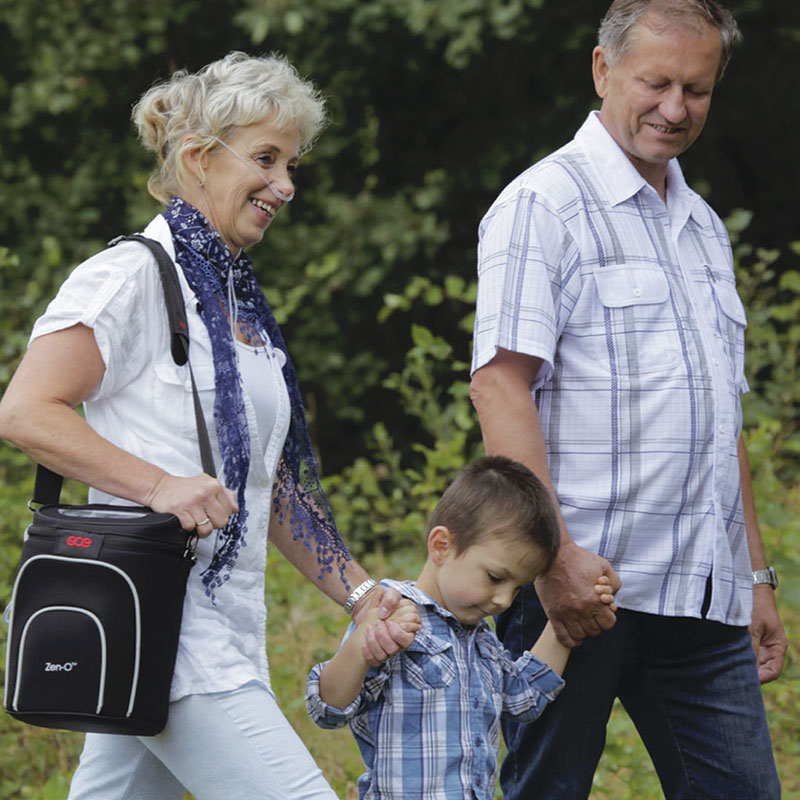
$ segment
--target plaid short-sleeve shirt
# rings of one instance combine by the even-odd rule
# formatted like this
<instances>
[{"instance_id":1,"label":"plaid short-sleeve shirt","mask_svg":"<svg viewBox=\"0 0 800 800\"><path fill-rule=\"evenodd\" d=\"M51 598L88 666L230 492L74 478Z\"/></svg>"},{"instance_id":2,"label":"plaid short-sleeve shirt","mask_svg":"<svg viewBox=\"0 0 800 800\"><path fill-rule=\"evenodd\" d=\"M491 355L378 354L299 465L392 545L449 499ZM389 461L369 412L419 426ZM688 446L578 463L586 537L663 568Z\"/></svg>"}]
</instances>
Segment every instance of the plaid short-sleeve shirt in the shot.
<instances>
[{"instance_id":1,"label":"plaid short-sleeve shirt","mask_svg":"<svg viewBox=\"0 0 800 800\"><path fill-rule=\"evenodd\" d=\"M609 559L624 583L616 601L622 607L660 615L699 617L708 576L713 578L709 619L736 625L749 624L752 605L752 575L742 512L737 448L741 427L740 394L748 389L743 373L745 312L736 292L729 239L721 220L686 183L676 160L669 162L667 205L640 175L593 112L570 143L522 173L504 189L480 223L478 259L479 281L472 372L491 361L498 347L539 357L545 361L533 387L547 445L549 466L567 528L575 542Z\"/></svg>"}]
</instances>

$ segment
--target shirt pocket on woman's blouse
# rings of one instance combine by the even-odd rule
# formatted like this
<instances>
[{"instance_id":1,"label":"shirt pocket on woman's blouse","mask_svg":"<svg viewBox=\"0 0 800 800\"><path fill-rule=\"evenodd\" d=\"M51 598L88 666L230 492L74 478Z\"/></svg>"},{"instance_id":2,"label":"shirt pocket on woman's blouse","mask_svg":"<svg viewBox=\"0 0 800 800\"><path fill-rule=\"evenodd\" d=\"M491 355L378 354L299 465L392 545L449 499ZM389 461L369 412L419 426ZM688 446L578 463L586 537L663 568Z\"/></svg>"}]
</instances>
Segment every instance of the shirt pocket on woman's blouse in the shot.
<instances>
[{"instance_id":1,"label":"shirt pocket on woman's blouse","mask_svg":"<svg viewBox=\"0 0 800 800\"><path fill-rule=\"evenodd\" d=\"M600 317L592 333L597 359L612 372L621 375L637 375L674 370L680 362L681 344L676 313L670 300L671 289L666 275L661 269L633 264L625 264L595 269L593 273L598 296Z\"/></svg>"},{"instance_id":2,"label":"shirt pocket on woman's blouse","mask_svg":"<svg viewBox=\"0 0 800 800\"><path fill-rule=\"evenodd\" d=\"M154 370L156 377L158 408L164 409L176 428L182 435L197 439L198 437L192 392L192 385L188 366L179 366L172 361L163 361L154 363ZM192 369L207 427L211 430L213 423L215 388L215 374L213 362L192 362Z\"/></svg>"},{"instance_id":3,"label":"shirt pocket on woman's blouse","mask_svg":"<svg viewBox=\"0 0 800 800\"><path fill-rule=\"evenodd\" d=\"M440 689L449 686L454 680L456 672L451 642L427 633L419 632L416 636L414 641L405 652L402 661L402 679L418 690Z\"/></svg>"}]
</instances>

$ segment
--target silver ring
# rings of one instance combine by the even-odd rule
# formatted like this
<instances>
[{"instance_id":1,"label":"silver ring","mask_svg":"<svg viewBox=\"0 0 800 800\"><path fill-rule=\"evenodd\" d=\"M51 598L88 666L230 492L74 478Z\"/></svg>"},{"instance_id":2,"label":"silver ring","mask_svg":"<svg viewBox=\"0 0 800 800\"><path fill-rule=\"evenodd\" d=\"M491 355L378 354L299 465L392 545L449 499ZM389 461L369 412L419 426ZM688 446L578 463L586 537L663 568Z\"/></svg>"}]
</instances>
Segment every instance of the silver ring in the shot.
<instances>
[{"instance_id":1,"label":"silver ring","mask_svg":"<svg viewBox=\"0 0 800 800\"><path fill-rule=\"evenodd\" d=\"M197 523L197 527L199 527L205 524L210 523L210 520L207 516L204 520L200 521Z\"/></svg>"}]
</instances>

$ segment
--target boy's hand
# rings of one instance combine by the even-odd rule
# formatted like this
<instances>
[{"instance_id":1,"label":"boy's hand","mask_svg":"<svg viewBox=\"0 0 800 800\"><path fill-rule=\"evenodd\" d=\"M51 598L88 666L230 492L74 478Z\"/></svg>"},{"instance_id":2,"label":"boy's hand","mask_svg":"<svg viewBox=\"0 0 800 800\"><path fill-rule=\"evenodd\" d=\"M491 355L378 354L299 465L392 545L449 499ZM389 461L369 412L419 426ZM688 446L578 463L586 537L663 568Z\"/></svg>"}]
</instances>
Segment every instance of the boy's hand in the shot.
<instances>
[{"instance_id":1,"label":"boy's hand","mask_svg":"<svg viewBox=\"0 0 800 800\"><path fill-rule=\"evenodd\" d=\"M416 604L404 597L398 604L395 610L387 620L379 619L378 608L369 610L360 624L364 631L364 641L362 647L362 655L369 666L377 666L398 652L407 648L413 642L416 632L420 629L421 624ZM388 649L385 644L388 640L391 644Z\"/></svg>"},{"instance_id":2,"label":"boy's hand","mask_svg":"<svg viewBox=\"0 0 800 800\"><path fill-rule=\"evenodd\" d=\"M615 592L611 585L610 579L607 576L603 575L598 578L594 588L595 593L598 595L601 602L609 606L610 610L616 612L617 608L615 602Z\"/></svg>"}]
</instances>

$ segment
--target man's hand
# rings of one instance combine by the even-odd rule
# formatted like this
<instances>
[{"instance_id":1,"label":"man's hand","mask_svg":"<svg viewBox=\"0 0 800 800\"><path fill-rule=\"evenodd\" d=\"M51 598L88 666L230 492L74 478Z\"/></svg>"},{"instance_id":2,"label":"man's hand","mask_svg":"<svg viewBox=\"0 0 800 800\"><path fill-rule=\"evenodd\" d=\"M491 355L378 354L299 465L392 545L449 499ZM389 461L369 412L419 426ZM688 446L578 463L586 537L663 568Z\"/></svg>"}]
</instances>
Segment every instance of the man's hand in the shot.
<instances>
[{"instance_id":1,"label":"man's hand","mask_svg":"<svg viewBox=\"0 0 800 800\"><path fill-rule=\"evenodd\" d=\"M788 647L788 640L779 618L773 589L767 585L758 585L754 587L753 614L750 631L753 648L757 657L759 679L762 684L777 679L781 672L786 651Z\"/></svg>"},{"instance_id":2,"label":"man's hand","mask_svg":"<svg viewBox=\"0 0 800 800\"><path fill-rule=\"evenodd\" d=\"M353 612L353 620L359 625L371 608L376 608L377 618L366 630L363 654L369 666L377 666L390 657L407 648L413 642L416 632L420 627L418 614L414 605L411 601L404 600L397 590L390 588L385 590L380 585L367 594L356 606ZM405 602L413 606L417 625L413 625L405 618L398 621L391 618L394 613L405 607Z\"/></svg>"},{"instance_id":3,"label":"man's hand","mask_svg":"<svg viewBox=\"0 0 800 800\"><path fill-rule=\"evenodd\" d=\"M613 595L620 589L621 582L608 561L569 541L561 546L555 561L548 571L537 579L535 583L538 596L559 640L567 647L576 647L588 636L594 636L612 627L616 622L616 616L609 603L604 602L594 588L599 576L607 576Z\"/></svg>"}]
</instances>

